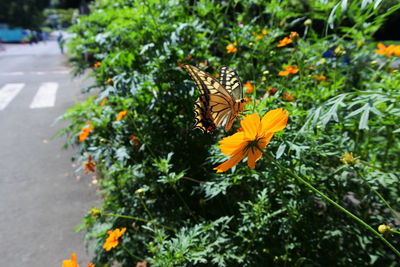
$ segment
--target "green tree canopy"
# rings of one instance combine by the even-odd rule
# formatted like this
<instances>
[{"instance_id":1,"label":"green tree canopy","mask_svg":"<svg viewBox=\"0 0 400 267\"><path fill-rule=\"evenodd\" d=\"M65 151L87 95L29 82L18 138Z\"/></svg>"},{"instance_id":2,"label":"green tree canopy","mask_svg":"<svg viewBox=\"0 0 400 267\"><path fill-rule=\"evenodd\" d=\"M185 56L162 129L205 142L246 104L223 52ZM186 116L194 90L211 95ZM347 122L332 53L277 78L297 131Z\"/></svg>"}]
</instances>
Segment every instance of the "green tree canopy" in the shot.
<instances>
[{"instance_id":1,"label":"green tree canopy","mask_svg":"<svg viewBox=\"0 0 400 267\"><path fill-rule=\"evenodd\" d=\"M44 19L44 17L42 13L43 9L49 6L50 0L15 0L11 1L7 0L0 0L0 11L1 9L0 18L0 23L6 23L12 26L17 26L27 28L34 28L40 26Z\"/></svg>"}]
</instances>

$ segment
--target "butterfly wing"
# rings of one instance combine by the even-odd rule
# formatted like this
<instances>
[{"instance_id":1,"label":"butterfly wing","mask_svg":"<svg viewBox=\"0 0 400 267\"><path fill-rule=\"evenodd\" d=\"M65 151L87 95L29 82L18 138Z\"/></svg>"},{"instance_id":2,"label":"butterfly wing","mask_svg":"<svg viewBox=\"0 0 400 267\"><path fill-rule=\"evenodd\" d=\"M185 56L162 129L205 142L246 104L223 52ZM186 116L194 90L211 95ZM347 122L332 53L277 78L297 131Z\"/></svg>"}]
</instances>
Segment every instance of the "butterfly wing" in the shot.
<instances>
[{"instance_id":1,"label":"butterfly wing","mask_svg":"<svg viewBox=\"0 0 400 267\"><path fill-rule=\"evenodd\" d=\"M220 68L219 73L219 80L223 87L225 87L233 96L235 100L238 100L243 99L243 86L241 81L235 69L225 66L224 66Z\"/></svg>"},{"instance_id":2,"label":"butterfly wing","mask_svg":"<svg viewBox=\"0 0 400 267\"><path fill-rule=\"evenodd\" d=\"M219 82L206 72L198 68L191 65L183 65L184 68L195 82L201 93L200 97L196 100L195 104L196 122L194 128L198 128L205 132L212 132L219 126L225 124L225 128L227 132L233 124L229 121L233 121L237 114L232 118L235 108L235 100L229 91L224 88Z\"/></svg>"}]
</instances>

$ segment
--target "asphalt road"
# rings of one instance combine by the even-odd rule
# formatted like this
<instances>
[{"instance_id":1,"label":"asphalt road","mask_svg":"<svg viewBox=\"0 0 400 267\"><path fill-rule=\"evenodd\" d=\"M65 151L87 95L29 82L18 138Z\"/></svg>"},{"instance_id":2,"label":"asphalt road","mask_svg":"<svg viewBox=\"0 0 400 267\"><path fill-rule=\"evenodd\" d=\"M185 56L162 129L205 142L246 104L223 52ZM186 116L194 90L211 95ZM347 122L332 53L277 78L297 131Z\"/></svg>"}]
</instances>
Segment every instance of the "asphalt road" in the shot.
<instances>
[{"instance_id":1,"label":"asphalt road","mask_svg":"<svg viewBox=\"0 0 400 267\"><path fill-rule=\"evenodd\" d=\"M71 162L72 150L61 150L65 138L51 138L61 128L61 124L52 125L56 118L75 103L85 82L80 79L72 79L66 64L66 58L60 54L56 41L31 46L27 45L6 45L6 51L0 51L0 239L0 266L21 267L46 267L61 266L62 260L68 258L72 252L76 253L81 266L86 266L90 259L83 240L83 233L73 233L73 228L79 224L89 208L96 205L95 187L92 183L91 177L76 173Z\"/></svg>"}]
</instances>

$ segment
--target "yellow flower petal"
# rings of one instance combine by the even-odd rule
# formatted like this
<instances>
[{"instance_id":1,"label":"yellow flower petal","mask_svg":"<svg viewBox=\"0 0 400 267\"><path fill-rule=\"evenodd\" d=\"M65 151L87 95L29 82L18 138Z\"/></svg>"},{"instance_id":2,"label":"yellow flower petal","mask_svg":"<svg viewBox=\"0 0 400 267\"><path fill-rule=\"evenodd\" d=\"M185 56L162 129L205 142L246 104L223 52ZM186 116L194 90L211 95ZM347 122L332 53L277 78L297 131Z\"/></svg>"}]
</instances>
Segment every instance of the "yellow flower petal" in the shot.
<instances>
[{"instance_id":1,"label":"yellow flower petal","mask_svg":"<svg viewBox=\"0 0 400 267\"><path fill-rule=\"evenodd\" d=\"M257 135L257 131L259 128L260 122L260 118L258 114L257 113L253 113L255 114L247 115L241 122L241 126L243 130L244 134L244 138L247 140L251 140L255 139Z\"/></svg>"},{"instance_id":2,"label":"yellow flower petal","mask_svg":"<svg viewBox=\"0 0 400 267\"><path fill-rule=\"evenodd\" d=\"M284 109L280 108L269 111L265 114L261 122L262 128L261 132L264 136L267 133L274 133L281 130L285 128L288 120L288 115Z\"/></svg>"},{"instance_id":3,"label":"yellow flower petal","mask_svg":"<svg viewBox=\"0 0 400 267\"><path fill-rule=\"evenodd\" d=\"M231 136L223 138L220 142L219 140L220 146L220 150L221 148L222 153L228 156L234 154L237 149L242 147L242 145L245 145L244 140L244 132L237 132Z\"/></svg>"},{"instance_id":4,"label":"yellow flower petal","mask_svg":"<svg viewBox=\"0 0 400 267\"><path fill-rule=\"evenodd\" d=\"M237 164L245 157L247 153L243 151L242 151L237 154L233 156L228 160L225 162L214 168L214 170L217 170L217 173L224 172L231 168Z\"/></svg>"}]
</instances>

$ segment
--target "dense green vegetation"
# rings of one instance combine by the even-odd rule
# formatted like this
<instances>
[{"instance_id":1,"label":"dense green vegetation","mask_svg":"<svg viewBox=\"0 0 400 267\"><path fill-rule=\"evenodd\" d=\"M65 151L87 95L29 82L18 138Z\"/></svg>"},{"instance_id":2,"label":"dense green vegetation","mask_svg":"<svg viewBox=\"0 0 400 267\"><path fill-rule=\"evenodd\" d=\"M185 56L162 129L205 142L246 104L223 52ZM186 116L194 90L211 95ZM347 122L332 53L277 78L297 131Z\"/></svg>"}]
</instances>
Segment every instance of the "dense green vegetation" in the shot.
<instances>
[{"instance_id":1,"label":"dense green vegetation","mask_svg":"<svg viewBox=\"0 0 400 267\"><path fill-rule=\"evenodd\" d=\"M392 65L399 55L399 47L383 47L378 54L372 36L380 28L386 17L399 9L400 5L381 5L379 1L341 1L337 4L329 1L173 1L99 0L94 3L91 15L81 18L71 29L75 36L70 43L70 58L76 74L83 73L90 67L95 83L84 90L97 93L68 111L62 118L71 122L62 132L68 135L67 145L80 144L76 158L88 172L95 170L103 205L89 211L79 229L87 229L87 239L95 250L95 266L119 263L126 267L145 260L152 266L395 266L399 261L400 240L398 235L400 202L400 105L400 73ZM246 108L228 134L219 128L214 134L204 134L192 128L194 121L193 106L199 92L187 73L180 68L181 64L195 65L215 76L221 66L235 67L246 85ZM216 173L212 169L227 159L218 149L218 141L236 132L240 125L239 121L249 114L257 113L261 116L275 108L284 108L290 114L286 129L275 134L253 171L242 161L226 173ZM372 227L368 229L304 184L302 179L330 197L334 201ZM103 248L109 230L126 228L117 246L108 251ZM286 66L297 66L298 72L282 73ZM381 227L382 235L373 230L382 224L390 225L390 229ZM279 42L288 36L287 44L278 47ZM392 249L380 237L393 245Z\"/></svg>"}]
</instances>

